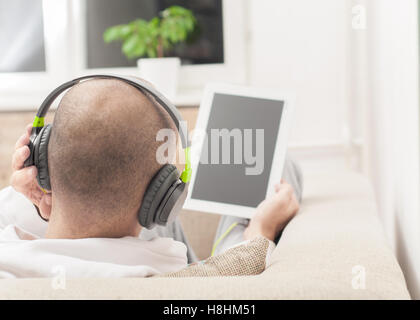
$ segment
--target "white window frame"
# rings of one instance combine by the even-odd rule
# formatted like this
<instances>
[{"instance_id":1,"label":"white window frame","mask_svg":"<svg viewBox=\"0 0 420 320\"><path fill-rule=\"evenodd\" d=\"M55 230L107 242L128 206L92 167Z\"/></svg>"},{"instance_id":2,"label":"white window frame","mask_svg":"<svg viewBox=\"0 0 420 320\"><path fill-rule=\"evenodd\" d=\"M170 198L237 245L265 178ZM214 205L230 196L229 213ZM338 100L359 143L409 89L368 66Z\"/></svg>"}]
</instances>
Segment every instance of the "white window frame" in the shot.
<instances>
[{"instance_id":1,"label":"white window frame","mask_svg":"<svg viewBox=\"0 0 420 320\"><path fill-rule=\"evenodd\" d=\"M130 75L138 74L138 69L134 67L91 69L86 69L86 45L85 0L43 0L44 28L44 39L46 66L46 72L0 73L0 110L31 110L36 109L48 92L66 80L80 76L98 73ZM209 82L216 82L220 81L238 84L244 84L246 80L246 30L244 20L246 9L246 1L240 0L222 0L223 15L224 63L217 64L186 65L181 67L179 92L175 100L175 104L184 106L199 105L204 85Z\"/></svg>"},{"instance_id":2,"label":"white window frame","mask_svg":"<svg viewBox=\"0 0 420 320\"><path fill-rule=\"evenodd\" d=\"M69 67L65 61L69 60L68 41L66 41L68 26L68 14L69 4L68 0L43 0L44 47L45 51L46 72L26 72L0 73L0 110L11 110L34 109L38 107L42 100L49 91L56 86L67 79L69 75Z\"/></svg>"}]
</instances>

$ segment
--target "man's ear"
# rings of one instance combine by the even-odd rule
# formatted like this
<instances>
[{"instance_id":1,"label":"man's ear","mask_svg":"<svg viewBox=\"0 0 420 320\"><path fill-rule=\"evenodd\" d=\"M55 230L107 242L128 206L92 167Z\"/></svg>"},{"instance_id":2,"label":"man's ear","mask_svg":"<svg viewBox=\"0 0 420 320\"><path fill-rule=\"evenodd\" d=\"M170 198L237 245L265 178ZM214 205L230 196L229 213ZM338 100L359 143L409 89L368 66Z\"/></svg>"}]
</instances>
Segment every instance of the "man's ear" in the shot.
<instances>
[{"instance_id":1,"label":"man's ear","mask_svg":"<svg viewBox=\"0 0 420 320\"><path fill-rule=\"evenodd\" d=\"M50 219L52 204L52 193L46 193L42 198L39 207L40 214L42 218L46 221L47 221Z\"/></svg>"}]
</instances>

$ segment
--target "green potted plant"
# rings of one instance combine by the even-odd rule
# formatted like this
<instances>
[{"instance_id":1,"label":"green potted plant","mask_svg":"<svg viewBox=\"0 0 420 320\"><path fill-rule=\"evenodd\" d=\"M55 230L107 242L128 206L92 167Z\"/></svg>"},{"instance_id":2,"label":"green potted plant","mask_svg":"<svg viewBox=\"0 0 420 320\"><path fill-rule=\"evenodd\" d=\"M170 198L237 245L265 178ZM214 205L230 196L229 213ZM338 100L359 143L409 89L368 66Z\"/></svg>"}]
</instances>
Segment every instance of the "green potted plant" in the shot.
<instances>
[{"instance_id":1,"label":"green potted plant","mask_svg":"<svg viewBox=\"0 0 420 320\"><path fill-rule=\"evenodd\" d=\"M191 10L178 6L171 6L160 12L159 15L148 21L141 19L137 19L126 24L118 25L107 28L103 35L104 42L109 43L114 41L118 41L122 42L121 52L129 59L141 58L137 60L141 76L152 83L160 90L170 98L174 99L176 92L180 62L179 57L164 57L175 45L186 41L189 36L193 33L197 26L197 21Z\"/></svg>"}]
</instances>

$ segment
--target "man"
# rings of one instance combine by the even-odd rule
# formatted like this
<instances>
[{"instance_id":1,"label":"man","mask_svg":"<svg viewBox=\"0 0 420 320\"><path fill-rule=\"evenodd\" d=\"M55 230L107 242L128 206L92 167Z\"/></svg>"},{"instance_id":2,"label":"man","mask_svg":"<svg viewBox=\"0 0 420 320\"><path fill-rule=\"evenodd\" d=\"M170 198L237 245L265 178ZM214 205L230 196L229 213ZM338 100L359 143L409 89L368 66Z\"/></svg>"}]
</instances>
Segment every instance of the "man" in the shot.
<instances>
[{"instance_id":1,"label":"man","mask_svg":"<svg viewBox=\"0 0 420 320\"><path fill-rule=\"evenodd\" d=\"M196 260L178 222L165 228L159 227L152 230L142 230L137 218L137 213L147 186L161 166L156 159L156 151L160 144L156 140L156 133L163 128L176 129L168 114L137 89L119 80L95 79L78 84L69 90L63 98L56 113L48 150L48 159L52 193L45 195L36 182L36 167L23 168L23 162L29 155L29 131L18 140L12 163L14 172L11 179L11 185L39 207L43 217L50 222L35 227L26 220L33 221L33 215L27 220L27 214L20 212L8 214L6 210L0 210L0 277L48 277L56 266L65 267L68 277L141 277L176 271L187 266L187 255L190 262ZM275 195L261 203L251 221L229 217L222 219L218 233L225 232L225 225L233 220L240 223L218 248L216 254L239 242L261 236L273 241L279 233L298 210L299 205L292 187L286 182L277 184ZM295 190L300 193L300 176L290 163L287 169L296 185ZM7 201L17 196L10 189L2 191L0 197Z\"/></svg>"}]
</instances>

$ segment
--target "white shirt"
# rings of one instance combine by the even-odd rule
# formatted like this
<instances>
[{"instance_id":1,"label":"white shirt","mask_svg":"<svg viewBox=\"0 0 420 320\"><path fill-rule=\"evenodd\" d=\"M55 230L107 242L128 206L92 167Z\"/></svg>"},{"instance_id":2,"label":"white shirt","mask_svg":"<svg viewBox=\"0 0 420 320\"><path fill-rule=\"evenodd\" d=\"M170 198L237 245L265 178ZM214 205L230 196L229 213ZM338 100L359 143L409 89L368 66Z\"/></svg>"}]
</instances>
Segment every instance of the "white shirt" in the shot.
<instances>
[{"instance_id":1,"label":"white shirt","mask_svg":"<svg viewBox=\"0 0 420 320\"><path fill-rule=\"evenodd\" d=\"M151 240L142 240L136 237L110 238L60 239L47 239L41 238L45 232L47 223L41 220L29 200L9 187L0 191L0 278L49 277L55 276L57 271L64 272L67 277L144 277L166 272L177 271L187 266L187 249L184 244L169 238L155 238Z\"/></svg>"}]
</instances>

